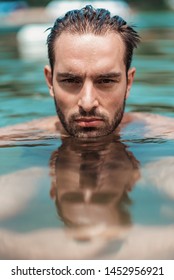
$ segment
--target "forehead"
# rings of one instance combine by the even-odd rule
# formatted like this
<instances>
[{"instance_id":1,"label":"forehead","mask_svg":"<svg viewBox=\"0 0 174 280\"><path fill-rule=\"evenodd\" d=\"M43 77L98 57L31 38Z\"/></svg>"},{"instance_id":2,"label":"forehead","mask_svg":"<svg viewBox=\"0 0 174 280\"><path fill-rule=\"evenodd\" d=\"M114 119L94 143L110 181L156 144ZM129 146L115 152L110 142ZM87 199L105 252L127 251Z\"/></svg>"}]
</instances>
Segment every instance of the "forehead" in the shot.
<instances>
[{"instance_id":1,"label":"forehead","mask_svg":"<svg viewBox=\"0 0 174 280\"><path fill-rule=\"evenodd\" d=\"M75 71L79 72L86 71L95 71L104 72L108 71L115 70L121 71L125 67L124 62L125 47L122 39L119 34L110 33L105 35L85 34L72 34L63 32L58 39L56 39L54 47L55 61L55 68L59 71Z\"/></svg>"}]
</instances>

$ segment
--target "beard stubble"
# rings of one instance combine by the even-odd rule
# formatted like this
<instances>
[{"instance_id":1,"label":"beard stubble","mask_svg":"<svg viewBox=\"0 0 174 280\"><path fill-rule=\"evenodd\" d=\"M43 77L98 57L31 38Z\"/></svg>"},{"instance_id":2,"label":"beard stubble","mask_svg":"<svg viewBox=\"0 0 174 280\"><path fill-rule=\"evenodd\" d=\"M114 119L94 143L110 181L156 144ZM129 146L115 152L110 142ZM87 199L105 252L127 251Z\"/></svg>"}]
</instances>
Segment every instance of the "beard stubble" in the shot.
<instances>
[{"instance_id":1,"label":"beard stubble","mask_svg":"<svg viewBox=\"0 0 174 280\"><path fill-rule=\"evenodd\" d=\"M114 132L120 123L123 117L125 108L126 100L125 96L122 104L116 111L113 119L110 123L108 118L104 115L97 112L95 108L91 109L91 111L87 112L82 109L79 109L79 113L75 113L71 116L69 120L67 122L65 116L59 106L54 96L54 100L57 114L63 127L69 135L74 137L81 138L96 137L105 136L110 134ZM98 117L102 119L104 124L103 126L99 127L80 127L77 125L75 120L81 117Z\"/></svg>"}]
</instances>

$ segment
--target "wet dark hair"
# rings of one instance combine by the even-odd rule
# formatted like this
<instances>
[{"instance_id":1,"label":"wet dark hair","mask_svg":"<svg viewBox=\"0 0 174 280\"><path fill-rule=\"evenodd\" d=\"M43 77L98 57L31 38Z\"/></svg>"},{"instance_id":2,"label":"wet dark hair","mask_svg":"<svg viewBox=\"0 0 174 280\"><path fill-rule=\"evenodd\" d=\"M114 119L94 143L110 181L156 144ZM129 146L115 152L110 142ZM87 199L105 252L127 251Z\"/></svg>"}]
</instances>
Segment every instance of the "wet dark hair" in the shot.
<instances>
[{"instance_id":1,"label":"wet dark hair","mask_svg":"<svg viewBox=\"0 0 174 280\"><path fill-rule=\"evenodd\" d=\"M54 44L56 39L64 32L75 34L82 34L91 33L97 35L103 35L108 33L113 32L120 35L124 43L126 48L124 61L126 66L126 72L130 68L134 47L135 49L140 41L140 38L137 32L131 26L127 25L127 22L118 15L112 17L110 11L103 9L96 9L91 6L92 5L88 5L83 8L79 10L73 10L66 13L64 17L57 18L52 28L50 28L50 33L47 38L48 52L48 56L51 68L53 72L55 58L54 51Z\"/></svg>"}]
</instances>

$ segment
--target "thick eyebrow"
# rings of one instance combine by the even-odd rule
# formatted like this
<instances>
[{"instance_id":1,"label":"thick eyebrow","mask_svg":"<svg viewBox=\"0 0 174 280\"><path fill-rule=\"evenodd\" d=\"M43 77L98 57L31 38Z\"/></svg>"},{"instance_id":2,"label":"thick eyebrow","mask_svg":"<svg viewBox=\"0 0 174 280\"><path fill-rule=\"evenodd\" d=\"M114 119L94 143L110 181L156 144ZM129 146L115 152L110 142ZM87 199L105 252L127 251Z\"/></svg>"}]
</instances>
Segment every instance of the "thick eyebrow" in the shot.
<instances>
[{"instance_id":1,"label":"thick eyebrow","mask_svg":"<svg viewBox=\"0 0 174 280\"><path fill-rule=\"evenodd\" d=\"M96 75L93 76L94 79L115 79L113 78L117 79L121 77L121 73L119 72L109 72L111 73L107 73ZM58 72L56 76L57 76L57 79L66 78L76 78L83 79L84 77L84 75L69 73L71 72Z\"/></svg>"},{"instance_id":2,"label":"thick eyebrow","mask_svg":"<svg viewBox=\"0 0 174 280\"><path fill-rule=\"evenodd\" d=\"M96 76L97 79L110 79L108 78L112 79L110 78L114 79L113 78L117 79L121 77L121 73L119 72L112 72L108 73L102 74Z\"/></svg>"},{"instance_id":3,"label":"thick eyebrow","mask_svg":"<svg viewBox=\"0 0 174 280\"><path fill-rule=\"evenodd\" d=\"M56 79L67 78L84 78L80 75L79 75L67 72L62 72L64 73L58 72L56 76L58 78Z\"/></svg>"}]
</instances>

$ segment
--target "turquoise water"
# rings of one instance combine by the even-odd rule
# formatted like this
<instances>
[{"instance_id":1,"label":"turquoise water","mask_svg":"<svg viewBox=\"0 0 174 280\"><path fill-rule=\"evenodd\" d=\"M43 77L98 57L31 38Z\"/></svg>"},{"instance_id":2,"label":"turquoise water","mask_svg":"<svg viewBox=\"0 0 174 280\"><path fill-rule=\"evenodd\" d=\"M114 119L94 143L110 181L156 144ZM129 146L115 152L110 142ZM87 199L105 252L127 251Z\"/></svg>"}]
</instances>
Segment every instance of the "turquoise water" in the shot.
<instances>
[{"instance_id":1,"label":"turquoise water","mask_svg":"<svg viewBox=\"0 0 174 280\"><path fill-rule=\"evenodd\" d=\"M55 229L64 234L66 228L76 228L80 226L90 227L107 224L107 231L110 226L124 226L132 228L139 226L149 233L154 230L157 236L161 233L163 237L163 254L159 254L153 247L149 247L151 254L142 256L137 253L136 258L174 258L174 252L165 247L166 239L173 244L174 210L174 189L173 185L174 155L174 140L162 138L144 138L135 133L129 134L129 131L134 131L135 127L130 127L127 132L118 139L109 138L88 144L66 140L50 137L33 141L28 139L15 142L0 148L0 188L1 194L0 209L0 239L3 239L2 230L24 234L39 230L41 234L46 229ZM174 13L157 14L156 13L136 15L135 20L142 37L142 44L136 52L133 64L137 68L136 79L127 103L127 111L149 112L174 118ZM22 59L18 49L15 33L7 33L3 32L0 36L0 96L1 100L0 113L0 123L1 127L55 114L53 101L49 95L43 76L43 67L47 61L44 58L40 60ZM108 246L102 242L102 253L82 256L82 258L101 258L105 257L104 248ZM4 255L0 245L0 258L10 258L11 253L9 248ZM18 252L11 255L15 258L26 258L24 247L24 256ZM65 251L69 250L68 244L60 237L59 242L64 242ZM116 251L112 258L125 258ZM67 253L66 258L75 258L72 251L71 254ZM58 252L55 258L62 258L62 253ZM50 166L50 160L53 156L55 163ZM146 244L147 238L146 234L142 243ZM14 239L9 236L9 245ZM20 249L20 236L17 242ZM30 258L36 258L33 252ZM42 259L42 248L39 246ZM137 243L133 242L134 250ZM46 258L51 258L49 252ZM54 151L58 151L58 155L55 155ZM128 258L132 258L128 251ZM113 234L112 238L118 239ZM79 252L82 248L78 246Z\"/></svg>"}]
</instances>

